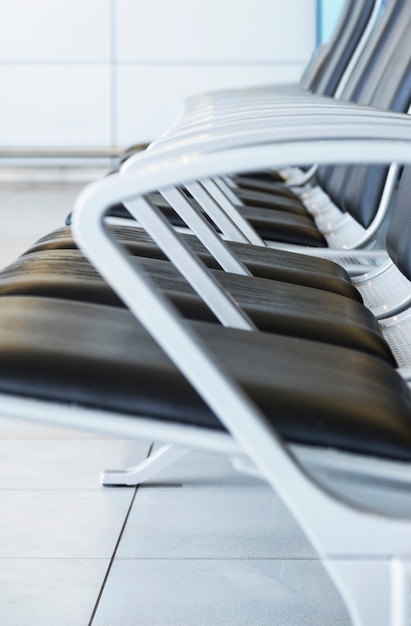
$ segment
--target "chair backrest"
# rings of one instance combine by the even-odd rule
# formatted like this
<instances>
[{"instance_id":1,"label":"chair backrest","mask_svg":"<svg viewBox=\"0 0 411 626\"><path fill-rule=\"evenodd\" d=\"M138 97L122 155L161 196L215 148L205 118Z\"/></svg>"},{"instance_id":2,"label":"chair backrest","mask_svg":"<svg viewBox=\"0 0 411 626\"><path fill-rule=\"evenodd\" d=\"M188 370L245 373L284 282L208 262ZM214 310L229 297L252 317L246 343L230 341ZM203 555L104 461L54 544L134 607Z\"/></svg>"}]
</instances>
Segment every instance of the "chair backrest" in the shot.
<instances>
[{"instance_id":1,"label":"chair backrest","mask_svg":"<svg viewBox=\"0 0 411 626\"><path fill-rule=\"evenodd\" d=\"M386 244L387 251L394 263L407 279L411 280L411 229L410 210L411 188L411 166L406 166L403 171L398 190L394 209L392 215L387 233Z\"/></svg>"},{"instance_id":2,"label":"chair backrest","mask_svg":"<svg viewBox=\"0 0 411 626\"><path fill-rule=\"evenodd\" d=\"M361 41L361 39L373 15L376 4L381 4L378 0L352 0L347 2L330 43L330 48L329 52L324 59L316 75L308 87L316 93L330 96L334 94L345 72L355 50Z\"/></svg>"},{"instance_id":3,"label":"chair backrest","mask_svg":"<svg viewBox=\"0 0 411 626\"><path fill-rule=\"evenodd\" d=\"M362 51L341 94L339 95L339 99L347 100L369 104L372 96L381 80L384 69L394 50L400 37L404 35L402 26L406 21L410 3L409 0L388 0L385 6L383 14ZM344 209L341 205L340 196L344 187L344 181L347 170L343 167L339 167L331 183L331 179L335 170L334 166L322 166L317 169L317 179L324 188L328 185L327 190L332 200Z\"/></svg>"},{"instance_id":4,"label":"chair backrest","mask_svg":"<svg viewBox=\"0 0 411 626\"><path fill-rule=\"evenodd\" d=\"M411 58L409 46L409 34L411 30L411 1L397 0L378 35L375 42L378 54L371 67L369 63L364 67L368 79L361 89L360 102L374 107L407 113L411 102ZM318 174L320 182L333 201L343 210L348 211L365 229L371 225L378 211L387 176L388 168L384 166L343 166L336 168L321 168Z\"/></svg>"},{"instance_id":5,"label":"chair backrest","mask_svg":"<svg viewBox=\"0 0 411 626\"><path fill-rule=\"evenodd\" d=\"M396 45L396 38L392 36L393 30L397 33L401 31L402 25L402 21L407 12L407 3L410 4L408 0L390 0L386 5L379 21L371 35L348 79L342 92L339 97L341 99L359 102L365 86L369 85L369 91L373 92L378 84L381 70L373 71L377 63L381 67L381 59L388 59L394 50Z\"/></svg>"}]
</instances>

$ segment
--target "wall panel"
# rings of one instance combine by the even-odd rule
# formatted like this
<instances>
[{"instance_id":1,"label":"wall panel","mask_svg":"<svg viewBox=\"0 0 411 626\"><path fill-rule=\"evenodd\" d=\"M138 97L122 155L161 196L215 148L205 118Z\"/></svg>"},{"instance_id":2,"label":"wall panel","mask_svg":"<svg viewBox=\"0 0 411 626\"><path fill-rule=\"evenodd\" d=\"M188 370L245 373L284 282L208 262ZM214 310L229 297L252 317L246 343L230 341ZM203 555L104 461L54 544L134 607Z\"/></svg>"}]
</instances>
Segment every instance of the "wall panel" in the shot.
<instances>
[{"instance_id":1,"label":"wall panel","mask_svg":"<svg viewBox=\"0 0 411 626\"><path fill-rule=\"evenodd\" d=\"M0 105L0 135L3 147L30 147L115 147L155 137L171 122L183 98L198 91L236 86L296 81L316 43L316 0L184 0L14 0L3 5L0 23L0 77L3 87Z\"/></svg>"},{"instance_id":2,"label":"wall panel","mask_svg":"<svg viewBox=\"0 0 411 626\"><path fill-rule=\"evenodd\" d=\"M108 146L110 141L109 71L107 67L91 66L45 66L22 65L9 67L0 66L0 83L8 87L2 91L1 103L0 132L2 146L40 147L49 146L57 147L62 146Z\"/></svg>"},{"instance_id":3,"label":"wall panel","mask_svg":"<svg viewBox=\"0 0 411 626\"><path fill-rule=\"evenodd\" d=\"M110 0L14 0L1 3L0 34L0 62L22 61L27 62L47 62L76 61L82 62L99 61L108 61L110 57L111 24L110 19Z\"/></svg>"},{"instance_id":4,"label":"wall panel","mask_svg":"<svg viewBox=\"0 0 411 626\"><path fill-rule=\"evenodd\" d=\"M283 60L302 61L310 55L313 45L310 28L315 19L315 3L311 0L289 0L285 2L277 0L223 0L174 0L170 3L163 0L151 0L147 3L134 0L117 0L118 11L117 24L117 54L120 61L162 60L175 61L184 60L279 61Z\"/></svg>"},{"instance_id":5,"label":"wall panel","mask_svg":"<svg viewBox=\"0 0 411 626\"><path fill-rule=\"evenodd\" d=\"M117 107L117 144L126 145L136 142L150 140L161 134L173 121L177 115L184 99L195 93L212 90L241 87L245 84L252 85L264 85L268 83L296 82L302 70L302 65L284 66L269 65L257 66L238 65L234 67L225 65L203 65L199 66L185 65L167 66L159 64L150 66L138 65L121 66L118 70L117 91L118 96Z\"/></svg>"}]
</instances>

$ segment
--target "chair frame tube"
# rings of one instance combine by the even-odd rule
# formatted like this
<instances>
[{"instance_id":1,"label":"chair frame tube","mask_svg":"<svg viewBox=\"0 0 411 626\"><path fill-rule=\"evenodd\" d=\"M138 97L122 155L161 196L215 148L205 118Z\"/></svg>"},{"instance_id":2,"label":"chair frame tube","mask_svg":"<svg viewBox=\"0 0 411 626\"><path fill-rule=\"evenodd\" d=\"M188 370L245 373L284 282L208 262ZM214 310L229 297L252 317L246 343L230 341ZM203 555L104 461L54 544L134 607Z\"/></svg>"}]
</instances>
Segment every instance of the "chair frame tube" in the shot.
<instances>
[{"instance_id":1,"label":"chair frame tube","mask_svg":"<svg viewBox=\"0 0 411 626\"><path fill-rule=\"evenodd\" d=\"M353 122L351 108L349 117L336 116L332 124L307 124L312 120L302 115L298 125L282 124L268 137L259 135L237 142L236 137L212 153L207 142L190 146L190 151L165 154L155 168L151 158L142 158L137 172L113 176L87 188L76 202L73 220L74 236L88 257L191 383L226 427L240 446L281 497L312 542L345 601L355 625L404 626L411 612L406 590L411 576L410 554L411 524L409 520L379 515L349 503L327 491L313 480L244 392L215 359L191 328L184 323L175 309L142 272L131 267L126 255L105 227L104 216L112 204L141 196L151 191L231 171L257 170L269 166L280 167L289 162L304 163L309 155L318 163L331 162L411 163L411 124L403 116L385 117L374 112L378 122L371 114ZM151 230L150 234L162 246L161 238Z\"/></svg>"}]
</instances>

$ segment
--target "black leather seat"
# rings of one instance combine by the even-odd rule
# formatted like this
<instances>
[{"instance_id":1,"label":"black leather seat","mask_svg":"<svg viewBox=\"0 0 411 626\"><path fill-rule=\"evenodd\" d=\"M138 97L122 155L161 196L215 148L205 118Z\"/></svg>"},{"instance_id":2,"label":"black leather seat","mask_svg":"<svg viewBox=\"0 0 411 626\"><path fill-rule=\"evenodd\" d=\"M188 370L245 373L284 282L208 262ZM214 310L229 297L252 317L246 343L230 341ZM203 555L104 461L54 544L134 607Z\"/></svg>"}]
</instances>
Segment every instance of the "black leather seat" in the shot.
<instances>
[{"instance_id":1,"label":"black leather seat","mask_svg":"<svg viewBox=\"0 0 411 626\"><path fill-rule=\"evenodd\" d=\"M330 261L306 255L291 253L268 248L239 243L229 242L229 247L246 266L252 274L257 277L266 278L319 289L336 293L361 301L361 297L358 291L354 288L346 271L340 266ZM110 226L110 229L119 241L126 246L132 255L164 259L164 254L146 233L141 228L118 226ZM77 247L72 236L71 229L67 227L55 231L43 237L29 248L28 253L46 250L56 250L73 249ZM211 268L219 268L215 260L205 249L195 236L182 234L183 241L194 251L198 254L204 263Z\"/></svg>"},{"instance_id":2,"label":"black leather seat","mask_svg":"<svg viewBox=\"0 0 411 626\"><path fill-rule=\"evenodd\" d=\"M329 52L320 67L318 71L307 87L313 92L321 95L332 96L334 95L347 68L356 48L360 42L363 35L372 16L375 4L372 0L367 0L359 2L356 0L345 3L341 17L331 40Z\"/></svg>"},{"instance_id":3,"label":"black leather seat","mask_svg":"<svg viewBox=\"0 0 411 626\"><path fill-rule=\"evenodd\" d=\"M232 274L215 270L215 276L243 308L259 329L263 331L317 340L332 344L350 347L379 356L394 365L395 361L387 344L383 338L374 317L362 304L344 296L313 288L260 278ZM78 250L48 250L23 256L0 274L0 295L29 295L60 298L120 306L120 301L89 264ZM143 267L153 280L170 298L185 316L192 319L211 321L215 319L208 308L168 261L140 257L134 260L136 265Z\"/></svg>"},{"instance_id":4,"label":"black leather seat","mask_svg":"<svg viewBox=\"0 0 411 626\"><path fill-rule=\"evenodd\" d=\"M5 296L0 298L0 392L8 394L118 412L133 420L142 417L220 430L222 426L163 353L126 309L46 298ZM242 385L276 428L287 440L317 446L331 446L363 454L406 460L411 460L411 398L408 388L393 368L382 360L353 350L295 338L229 329L208 323L190 322L209 347Z\"/></svg>"}]
</instances>

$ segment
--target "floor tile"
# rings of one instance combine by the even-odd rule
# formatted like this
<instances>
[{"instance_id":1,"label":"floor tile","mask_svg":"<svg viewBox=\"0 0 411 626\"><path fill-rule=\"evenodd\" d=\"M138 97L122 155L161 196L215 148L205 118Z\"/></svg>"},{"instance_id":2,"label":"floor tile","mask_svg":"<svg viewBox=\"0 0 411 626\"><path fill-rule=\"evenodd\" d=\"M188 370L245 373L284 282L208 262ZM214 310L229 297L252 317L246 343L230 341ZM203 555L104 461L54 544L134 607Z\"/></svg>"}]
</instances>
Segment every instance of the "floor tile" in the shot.
<instances>
[{"instance_id":1,"label":"floor tile","mask_svg":"<svg viewBox=\"0 0 411 626\"><path fill-rule=\"evenodd\" d=\"M0 491L0 558L110 558L114 549L132 498L132 490L104 489L100 492L88 491L81 492L25 491Z\"/></svg>"},{"instance_id":2,"label":"floor tile","mask_svg":"<svg viewBox=\"0 0 411 626\"><path fill-rule=\"evenodd\" d=\"M350 622L343 604L320 564L314 561L211 561L207 560L181 561L156 560L152 561L120 561L114 563L93 622L93 626L138 626L142 625L203 626L349 626Z\"/></svg>"},{"instance_id":3,"label":"floor tile","mask_svg":"<svg viewBox=\"0 0 411 626\"><path fill-rule=\"evenodd\" d=\"M109 563L106 559L89 560L85 559L76 560L68 559L0 559L0 623L5 626L84 626L88 624Z\"/></svg>"},{"instance_id":4,"label":"floor tile","mask_svg":"<svg viewBox=\"0 0 411 626\"><path fill-rule=\"evenodd\" d=\"M229 485L232 486L255 486L262 487L266 485L267 489L271 489L263 479L253 477L235 470L229 457L221 454L211 454L206 452L192 451L168 467L152 479L148 484L181 484L183 488L202 487L217 487L221 486L225 488ZM160 445L155 445L154 451L158 449Z\"/></svg>"},{"instance_id":5,"label":"floor tile","mask_svg":"<svg viewBox=\"0 0 411 626\"><path fill-rule=\"evenodd\" d=\"M0 439L0 465L2 469L0 476L0 490L8 489L21 490L75 490L102 489L99 476L101 471L108 468L120 468L129 466L145 459L150 446L149 443L130 440L86 439L66 439L56 440L26 439L14 440Z\"/></svg>"},{"instance_id":6,"label":"floor tile","mask_svg":"<svg viewBox=\"0 0 411 626\"><path fill-rule=\"evenodd\" d=\"M140 488L131 511L117 554L119 558L213 558L218 559L241 558L316 558L313 549L291 516L273 492L252 487L248 489L186 490L177 487L168 489Z\"/></svg>"}]
</instances>

